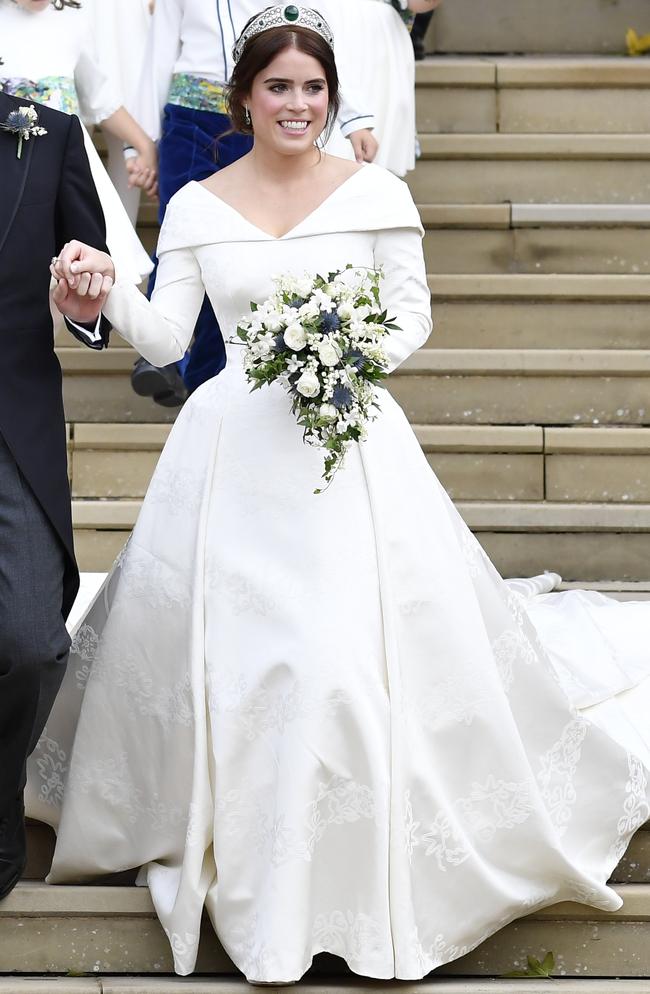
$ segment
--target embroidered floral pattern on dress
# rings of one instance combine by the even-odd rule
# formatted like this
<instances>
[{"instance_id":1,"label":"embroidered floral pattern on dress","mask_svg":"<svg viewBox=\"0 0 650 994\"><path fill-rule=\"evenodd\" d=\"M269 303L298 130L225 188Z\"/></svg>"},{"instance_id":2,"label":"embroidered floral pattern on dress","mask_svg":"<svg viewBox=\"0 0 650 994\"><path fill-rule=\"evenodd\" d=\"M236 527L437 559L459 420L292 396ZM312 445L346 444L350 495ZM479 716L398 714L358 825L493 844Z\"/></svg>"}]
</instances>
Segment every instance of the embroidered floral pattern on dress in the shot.
<instances>
[{"instance_id":1,"label":"embroidered floral pattern on dress","mask_svg":"<svg viewBox=\"0 0 650 994\"><path fill-rule=\"evenodd\" d=\"M147 500L154 504L164 504L172 515L186 515L196 511L200 505L203 491L203 478L192 470L159 465L151 482L147 495Z\"/></svg>"},{"instance_id":2,"label":"embroidered floral pattern on dress","mask_svg":"<svg viewBox=\"0 0 650 994\"><path fill-rule=\"evenodd\" d=\"M235 716L249 742L272 732L282 735L292 723L317 715L321 718L332 717L340 707L350 703L350 698L341 691L329 692L320 690L315 672L309 686L294 679L284 680L279 688L266 685L249 689L247 681L241 674L226 670L222 672L208 669L208 706L211 714L218 715L226 714Z\"/></svg>"},{"instance_id":3,"label":"embroidered floral pattern on dress","mask_svg":"<svg viewBox=\"0 0 650 994\"><path fill-rule=\"evenodd\" d=\"M540 769L537 776L543 799L550 815L560 835L564 834L577 798L574 779L581 756L581 750L589 728L589 722L577 716L564 727L559 739L540 759Z\"/></svg>"},{"instance_id":4,"label":"embroidered floral pattern on dress","mask_svg":"<svg viewBox=\"0 0 650 994\"><path fill-rule=\"evenodd\" d=\"M156 832L165 830L172 826L182 825L187 817L180 804L167 804L156 794L147 794L138 786L133 778L127 754L123 752L112 757L87 763L77 763L72 767L69 777L69 786L84 793L92 791L95 785L99 785L101 799L120 811L120 816L125 818L132 825L145 823L147 828Z\"/></svg>"},{"instance_id":5,"label":"embroidered floral pattern on dress","mask_svg":"<svg viewBox=\"0 0 650 994\"><path fill-rule=\"evenodd\" d=\"M531 665L536 659L535 651L527 638L521 630L509 630L504 632L492 642L492 650L501 681L506 692L510 689L514 680L516 665Z\"/></svg>"},{"instance_id":6,"label":"embroidered floral pattern on dress","mask_svg":"<svg viewBox=\"0 0 650 994\"><path fill-rule=\"evenodd\" d=\"M370 788L339 776L334 776L326 783L320 783L317 796L310 806L308 821L310 835L307 844L310 852L313 852L316 845L323 837L329 826L355 822L361 819L375 820L375 801L373 793Z\"/></svg>"},{"instance_id":7,"label":"embroidered floral pattern on dress","mask_svg":"<svg viewBox=\"0 0 650 994\"><path fill-rule=\"evenodd\" d=\"M428 831L423 834L421 840L425 847L425 856L434 856L439 869L445 873L447 866L457 866L463 863L469 857L470 852L461 834L453 823L450 815L441 811L429 825Z\"/></svg>"},{"instance_id":8,"label":"embroidered floral pattern on dress","mask_svg":"<svg viewBox=\"0 0 650 994\"><path fill-rule=\"evenodd\" d=\"M123 592L130 597L143 601L153 610L167 610L177 607L187 606L190 602L190 589L186 577L182 571L153 556L147 550L132 542L128 554L122 562L121 581Z\"/></svg>"},{"instance_id":9,"label":"embroidered floral pattern on dress","mask_svg":"<svg viewBox=\"0 0 650 994\"><path fill-rule=\"evenodd\" d=\"M57 742L48 736L48 731L46 725L40 737L35 750L36 762L40 780L39 789L39 799L47 805L59 807L63 801L64 787L68 772L68 757L66 753Z\"/></svg>"},{"instance_id":10,"label":"embroidered floral pattern on dress","mask_svg":"<svg viewBox=\"0 0 650 994\"><path fill-rule=\"evenodd\" d=\"M382 935L379 923L371 916L362 912L356 912L349 909L345 911L339 910L318 914L314 921L312 932L313 943L316 948L344 958L350 963L368 960L371 956L383 953Z\"/></svg>"},{"instance_id":11,"label":"embroidered floral pattern on dress","mask_svg":"<svg viewBox=\"0 0 650 994\"><path fill-rule=\"evenodd\" d=\"M142 667L141 659L133 646L116 639L100 643L95 663L90 676L90 682L102 682L117 687L122 691L124 711L129 715L156 719L166 728L176 725L190 727L193 723L193 707L189 672L182 674L173 682L159 684L151 670Z\"/></svg>"},{"instance_id":12,"label":"embroidered floral pattern on dress","mask_svg":"<svg viewBox=\"0 0 650 994\"><path fill-rule=\"evenodd\" d=\"M617 824L619 838L612 848L612 861L618 863L624 854L632 834L638 830L644 823L650 819L650 804L648 790L648 780L645 766L637 756L628 753L628 765L629 775L625 788L624 810Z\"/></svg>"}]
</instances>

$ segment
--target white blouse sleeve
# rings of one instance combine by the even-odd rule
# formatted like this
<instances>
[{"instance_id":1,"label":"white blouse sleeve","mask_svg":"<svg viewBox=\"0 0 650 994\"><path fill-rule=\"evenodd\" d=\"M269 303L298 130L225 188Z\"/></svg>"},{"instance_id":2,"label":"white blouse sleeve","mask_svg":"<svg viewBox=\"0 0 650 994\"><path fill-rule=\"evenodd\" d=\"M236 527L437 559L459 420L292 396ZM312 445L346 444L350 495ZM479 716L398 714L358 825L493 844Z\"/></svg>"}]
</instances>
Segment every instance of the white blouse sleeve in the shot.
<instances>
[{"instance_id":1,"label":"white blouse sleeve","mask_svg":"<svg viewBox=\"0 0 650 994\"><path fill-rule=\"evenodd\" d=\"M205 293L200 267L192 248L185 247L160 252L158 268L154 292L150 301L131 283L117 281L106 301L103 312L118 333L152 364L160 367L181 359L190 343Z\"/></svg>"},{"instance_id":2,"label":"white blouse sleeve","mask_svg":"<svg viewBox=\"0 0 650 994\"><path fill-rule=\"evenodd\" d=\"M96 125L110 117L122 104L120 93L105 71L97 52L90 23L75 69L75 85L79 101L81 118L87 125Z\"/></svg>"},{"instance_id":3,"label":"white blouse sleeve","mask_svg":"<svg viewBox=\"0 0 650 994\"><path fill-rule=\"evenodd\" d=\"M400 331L393 331L388 340L389 371L391 372L413 353L425 344L432 330L431 301L422 246L422 231L414 226L378 231L375 245L375 266L383 268L384 276L380 289L382 306L388 311L388 319L399 326Z\"/></svg>"},{"instance_id":4,"label":"white blouse sleeve","mask_svg":"<svg viewBox=\"0 0 650 994\"><path fill-rule=\"evenodd\" d=\"M131 105L133 116L155 142L160 138L163 109L167 101L175 65L180 54L183 13L181 0L156 0L154 11L149 32L138 85Z\"/></svg>"}]
</instances>

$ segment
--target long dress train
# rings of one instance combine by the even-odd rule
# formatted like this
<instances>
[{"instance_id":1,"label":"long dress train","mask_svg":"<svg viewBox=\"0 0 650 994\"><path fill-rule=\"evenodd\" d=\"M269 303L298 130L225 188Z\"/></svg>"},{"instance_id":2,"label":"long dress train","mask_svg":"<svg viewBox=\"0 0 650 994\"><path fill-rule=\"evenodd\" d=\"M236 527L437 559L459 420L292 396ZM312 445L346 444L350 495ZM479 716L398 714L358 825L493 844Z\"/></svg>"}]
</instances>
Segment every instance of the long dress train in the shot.
<instances>
[{"instance_id":1,"label":"long dress train","mask_svg":"<svg viewBox=\"0 0 650 994\"><path fill-rule=\"evenodd\" d=\"M283 981L299 979L320 950L338 954L356 972L370 977L414 979L467 952L504 924L536 909L567 898L615 911L621 900L606 882L634 832L649 817L649 653L602 652L592 665L552 619L552 595L531 598L531 623L525 586L509 586L500 578L429 468L404 414L387 393L381 400L381 414L325 494L314 496L323 460L304 444L282 388L249 392L236 345L229 345L228 367L191 396L170 434L129 544L75 635L66 686L30 765L29 812L59 825L51 882L59 883L142 865L180 974L194 969L202 911L205 907L226 951L250 980ZM106 307L114 326L153 362L170 361L183 352L206 288L224 330L271 293L271 274L333 271L348 264L384 267L383 302L401 329L390 337L393 369L428 339L431 321L418 215L405 185L379 167L367 165L283 238L272 238L196 182L171 200L159 245L160 267L152 305L119 280ZM570 636L582 625L598 625L609 604L560 595ZM650 606L621 604L603 622L603 632L648 627Z\"/></svg>"}]
</instances>

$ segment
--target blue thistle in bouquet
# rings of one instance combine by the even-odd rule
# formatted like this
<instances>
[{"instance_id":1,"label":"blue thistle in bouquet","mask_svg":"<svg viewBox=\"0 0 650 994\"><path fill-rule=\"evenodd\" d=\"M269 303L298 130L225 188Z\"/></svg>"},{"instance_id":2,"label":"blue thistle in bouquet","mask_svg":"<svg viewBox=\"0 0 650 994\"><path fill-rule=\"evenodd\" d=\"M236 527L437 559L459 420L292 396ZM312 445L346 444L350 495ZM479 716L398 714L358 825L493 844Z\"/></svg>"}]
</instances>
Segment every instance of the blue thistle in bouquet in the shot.
<instances>
[{"instance_id":1,"label":"blue thistle in bouquet","mask_svg":"<svg viewBox=\"0 0 650 994\"><path fill-rule=\"evenodd\" d=\"M304 442L325 449L323 478L328 485L342 465L348 448L366 437L368 423L376 418L379 407L377 391L388 375L388 362L384 347L385 336L398 328L388 317L380 302L381 271L348 267L325 276L281 276L274 279L275 291L262 305L251 303L251 314L242 320L237 327L237 339L245 346L244 369L253 391L271 383L279 383L291 397L291 409L303 431Z\"/></svg>"}]
</instances>

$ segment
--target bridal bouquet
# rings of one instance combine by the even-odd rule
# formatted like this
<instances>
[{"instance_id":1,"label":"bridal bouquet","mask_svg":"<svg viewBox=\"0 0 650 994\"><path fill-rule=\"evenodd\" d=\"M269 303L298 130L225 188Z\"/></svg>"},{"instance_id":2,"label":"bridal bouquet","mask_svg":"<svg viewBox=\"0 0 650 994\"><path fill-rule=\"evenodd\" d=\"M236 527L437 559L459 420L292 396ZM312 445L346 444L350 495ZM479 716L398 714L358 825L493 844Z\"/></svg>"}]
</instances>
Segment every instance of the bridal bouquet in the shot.
<instances>
[{"instance_id":1,"label":"bridal bouquet","mask_svg":"<svg viewBox=\"0 0 650 994\"><path fill-rule=\"evenodd\" d=\"M375 419L379 407L376 389L387 376L387 357L382 346L385 336L397 329L381 306L379 289L382 273L378 270L362 270L349 266L326 276L275 277L275 292L261 305L251 304L251 316L242 320L237 329L237 337L245 345L244 368L253 390L276 381L290 394L293 412L303 430L304 442L325 449L324 480L329 484L342 463L350 444L364 439L368 422Z\"/></svg>"}]
</instances>

